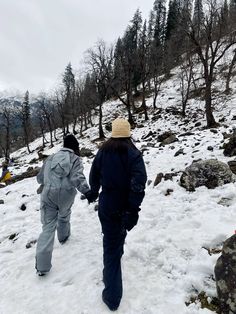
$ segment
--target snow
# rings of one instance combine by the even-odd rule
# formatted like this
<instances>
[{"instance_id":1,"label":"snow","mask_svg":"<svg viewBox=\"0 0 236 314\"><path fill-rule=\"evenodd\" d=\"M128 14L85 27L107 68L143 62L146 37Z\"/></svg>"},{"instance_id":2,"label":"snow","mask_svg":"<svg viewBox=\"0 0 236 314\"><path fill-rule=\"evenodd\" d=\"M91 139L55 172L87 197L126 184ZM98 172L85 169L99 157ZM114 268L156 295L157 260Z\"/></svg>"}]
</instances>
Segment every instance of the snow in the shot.
<instances>
[{"instance_id":1,"label":"snow","mask_svg":"<svg viewBox=\"0 0 236 314\"><path fill-rule=\"evenodd\" d=\"M186 118L176 117L164 111L168 106L180 106L178 75L177 69L174 76L162 86L158 107L162 109L161 118L156 121L151 119L144 123L140 118L145 127L133 130L133 137L139 149L145 148L144 158L147 169L148 179L152 181L147 187L138 225L128 234L125 245L125 253L122 259L124 295L117 314L210 314L211 310L201 309L199 302L186 306L185 302L202 291L210 298L216 296L215 283L213 279L214 267L219 254L209 255L208 249L221 248L223 241L234 233L235 228L236 192L236 183L230 183L212 190L202 187L193 192L188 192L179 185L179 174L171 180L163 181L157 186L152 186L158 172L166 173L183 171L193 160L213 158L226 162L232 158L225 157L222 150L223 132L229 133L235 125L231 119L236 113L234 96L228 99L223 108L215 113L217 119L226 116L226 120L216 134L204 128L205 120L200 110L196 120L203 124L198 128L192 118L187 124ZM102 237L100 224L93 205L89 205L77 195L72 210L72 235L68 242L62 246L55 238L51 273L47 276L40 278L35 274L35 244L26 249L26 244L37 239L41 230L39 206L39 197L36 193L38 186L34 177L0 189L0 199L4 199L4 204L0 204L0 314L39 314L43 313L58 314L104 314L110 312L100 299L103 287L102 278ZM41 166L41 162L30 163L34 158L38 158L37 149L43 144L40 138L31 143L32 153L28 155L24 147L11 155L17 161L11 165L10 169L14 176L26 171L29 166ZM141 139L152 130L160 133L171 130L177 134L178 142L162 147L153 139ZM116 115L127 116L123 106L117 101L109 101L104 106L104 123L110 122ZM97 125L84 132L83 138L79 138L81 147L91 148L96 154L97 144L91 141L97 138ZM58 132L59 142L52 148L48 147L42 152L47 155L54 153L61 147L62 137ZM83 158L87 178L93 159ZM199 100L191 100L189 107L202 108L203 102ZM218 203L223 198L231 199L228 207ZM152 108L152 98L147 101L151 118L153 113ZM173 157L180 148L184 148L184 155ZM178 136L190 130L194 135ZM20 208L23 203L27 206L24 212ZM11 241L8 236L17 234ZM213 151L208 150L207 146L213 146ZM174 191L166 195L168 188ZM219 87L221 82L215 82ZM236 82L231 81L234 87Z\"/></svg>"}]
</instances>

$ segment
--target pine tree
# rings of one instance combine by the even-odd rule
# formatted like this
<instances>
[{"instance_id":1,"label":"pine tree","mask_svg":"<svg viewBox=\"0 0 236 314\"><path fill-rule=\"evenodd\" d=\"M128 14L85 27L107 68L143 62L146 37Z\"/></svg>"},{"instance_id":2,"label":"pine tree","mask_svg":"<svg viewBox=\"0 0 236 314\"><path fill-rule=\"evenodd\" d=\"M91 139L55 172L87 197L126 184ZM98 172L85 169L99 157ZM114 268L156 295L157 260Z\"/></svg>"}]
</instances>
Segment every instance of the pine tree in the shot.
<instances>
[{"instance_id":1,"label":"pine tree","mask_svg":"<svg viewBox=\"0 0 236 314\"><path fill-rule=\"evenodd\" d=\"M181 12L181 22L180 20L181 28L181 32L182 30L184 37L186 34L189 30L190 25L191 21L192 11L192 1L190 0L182 0L181 3L180 8Z\"/></svg>"},{"instance_id":2,"label":"pine tree","mask_svg":"<svg viewBox=\"0 0 236 314\"><path fill-rule=\"evenodd\" d=\"M137 61L138 55L138 47L139 39L141 35L142 23L142 18L141 11L138 9L135 13L133 18L131 21L131 26L127 29L128 41L125 43L129 46L129 50L131 54L132 68L133 75L132 84L136 95L138 92L137 88L140 83L141 79L141 71L139 67L138 69L138 59Z\"/></svg>"},{"instance_id":3,"label":"pine tree","mask_svg":"<svg viewBox=\"0 0 236 314\"><path fill-rule=\"evenodd\" d=\"M170 40L172 36L176 34L178 30L180 14L180 6L178 1L176 0L171 0L169 3L169 8L168 12L166 28L165 37L166 41Z\"/></svg>"},{"instance_id":4,"label":"pine tree","mask_svg":"<svg viewBox=\"0 0 236 314\"><path fill-rule=\"evenodd\" d=\"M141 12L138 8L134 15L132 20L131 21L131 30L133 34L133 48L136 49L137 49L139 37L141 31L142 25L142 17Z\"/></svg>"},{"instance_id":5,"label":"pine tree","mask_svg":"<svg viewBox=\"0 0 236 314\"><path fill-rule=\"evenodd\" d=\"M26 122L26 124L27 122L29 126L30 122L30 113L29 98L29 93L27 90L24 97L23 106L23 110L24 118Z\"/></svg>"},{"instance_id":6,"label":"pine tree","mask_svg":"<svg viewBox=\"0 0 236 314\"><path fill-rule=\"evenodd\" d=\"M149 64L148 60L150 52L150 43L148 39L147 28L147 23L145 19L142 29L141 34L139 39L138 54L138 67L140 70L140 74L141 74L140 78L142 87L142 107L144 111L145 119L146 120L148 120L148 117L146 103L145 96L146 98L146 85L148 77L150 74L149 67L148 69Z\"/></svg>"},{"instance_id":7,"label":"pine tree","mask_svg":"<svg viewBox=\"0 0 236 314\"><path fill-rule=\"evenodd\" d=\"M151 10L150 13L148 23L148 37L150 42L153 41L154 36L155 20L155 14L154 10Z\"/></svg>"},{"instance_id":8,"label":"pine tree","mask_svg":"<svg viewBox=\"0 0 236 314\"><path fill-rule=\"evenodd\" d=\"M202 0L195 0L194 6L193 19L193 23L194 29L196 33L197 37L199 37L201 32L202 27L204 22L204 14Z\"/></svg>"},{"instance_id":9,"label":"pine tree","mask_svg":"<svg viewBox=\"0 0 236 314\"><path fill-rule=\"evenodd\" d=\"M156 48L157 47L160 45L164 45L165 35L166 14L166 0L155 0L153 8L154 16L155 16L154 31L153 37Z\"/></svg>"},{"instance_id":10,"label":"pine tree","mask_svg":"<svg viewBox=\"0 0 236 314\"><path fill-rule=\"evenodd\" d=\"M64 130L64 133L69 133L69 122L73 121L73 131L75 134L75 128L77 120L77 115L75 103L75 79L72 68L71 63L69 63L66 67L64 72L62 81L65 89L64 94L63 115L64 113L65 118L65 122L66 130Z\"/></svg>"},{"instance_id":11,"label":"pine tree","mask_svg":"<svg viewBox=\"0 0 236 314\"><path fill-rule=\"evenodd\" d=\"M157 95L159 90L160 82L160 77L163 73L163 60L165 43L166 23L166 0L155 0L150 16L149 22L148 35L150 45L149 50L148 67L150 72L149 77L150 82L149 83L149 88L151 88L151 82L150 78L152 78L153 94L153 105L156 109L156 103Z\"/></svg>"},{"instance_id":12,"label":"pine tree","mask_svg":"<svg viewBox=\"0 0 236 314\"><path fill-rule=\"evenodd\" d=\"M117 92L118 94L124 90L124 86L125 80L124 75L125 77L124 68L124 53L125 55L122 39L119 37L116 43L114 51L114 64L113 73L114 77L113 79L112 86L115 90L115 97Z\"/></svg>"},{"instance_id":13,"label":"pine tree","mask_svg":"<svg viewBox=\"0 0 236 314\"><path fill-rule=\"evenodd\" d=\"M29 93L30 92L26 91L23 102L21 106L19 117L20 117L21 123L23 129L24 137L25 144L29 153L31 153L31 151L29 145L31 138L32 133L31 122L31 117L29 99Z\"/></svg>"},{"instance_id":14,"label":"pine tree","mask_svg":"<svg viewBox=\"0 0 236 314\"><path fill-rule=\"evenodd\" d=\"M72 68L71 63L68 63L68 64L65 69L65 71L63 75L63 83L68 91L70 91L74 89L75 83L75 79Z\"/></svg>"}]
</instances>

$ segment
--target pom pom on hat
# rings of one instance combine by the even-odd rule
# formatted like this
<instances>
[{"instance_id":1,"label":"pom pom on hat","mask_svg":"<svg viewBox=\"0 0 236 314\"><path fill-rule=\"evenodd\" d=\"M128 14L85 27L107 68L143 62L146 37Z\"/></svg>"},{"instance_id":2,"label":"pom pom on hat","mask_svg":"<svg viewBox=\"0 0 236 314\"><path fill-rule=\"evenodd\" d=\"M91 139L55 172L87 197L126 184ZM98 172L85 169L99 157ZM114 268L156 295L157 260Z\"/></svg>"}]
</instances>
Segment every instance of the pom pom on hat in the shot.
<instances>
[{"instance_id":1,"label":"pom pom on hat","mask_svg":"<svg viewBox=\"0 0 236 314\"><path fill-rule=\"evenodd\" d=\"M116 118L112 123L112 133L111 137L114 138L127 138L131 136L130 128L130 124L127 120L120 118Z\"/></svg>"}]
</instances>

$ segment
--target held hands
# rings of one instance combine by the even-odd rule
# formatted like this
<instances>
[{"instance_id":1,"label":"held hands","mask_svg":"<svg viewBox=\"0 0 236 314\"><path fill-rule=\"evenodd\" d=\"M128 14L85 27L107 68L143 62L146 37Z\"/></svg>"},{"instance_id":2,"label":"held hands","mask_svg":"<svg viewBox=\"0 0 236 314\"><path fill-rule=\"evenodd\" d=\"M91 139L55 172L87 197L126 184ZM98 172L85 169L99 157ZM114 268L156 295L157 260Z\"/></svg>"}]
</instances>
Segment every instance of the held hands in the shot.
<instances>
[{"instance_id":1,"label":"held hands","mask_svg":"<svg viewBox=\"0 0 236 314\"><path fill-rule=\"evenodd\" d=\"M89 204L95 202L98 196L98 195L99 194L94 192L90 190L84 194L85 198L87 199Z\"/></svg>"}]
</instances>

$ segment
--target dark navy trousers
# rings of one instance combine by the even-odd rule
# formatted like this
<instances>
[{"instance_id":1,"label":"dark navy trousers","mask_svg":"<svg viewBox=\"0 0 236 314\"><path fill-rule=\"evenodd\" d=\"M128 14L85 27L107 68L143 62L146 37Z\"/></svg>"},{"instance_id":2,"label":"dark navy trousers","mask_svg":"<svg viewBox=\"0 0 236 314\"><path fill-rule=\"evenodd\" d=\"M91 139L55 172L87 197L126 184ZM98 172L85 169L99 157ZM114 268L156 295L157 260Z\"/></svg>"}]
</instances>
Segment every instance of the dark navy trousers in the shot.
<instances>
[{"instance_id":1,"label":"dark navy trousers","mask_svg":"<svg viewBox=\"0 0 236 314\"><path fill-rule=\"evenodd\" d=\"M121 258L124 252L124 244L127 233L123 226L121 217L117 214L107 214L102 211L99 211L99 218L102 226L103 238L103 261L104 265L103 274L103 280L105 287L103 291L103 298L107 301L105 302L113 306L119 306L122 296L123 291L122 284Z\"/></svg>"}]
</instances>

